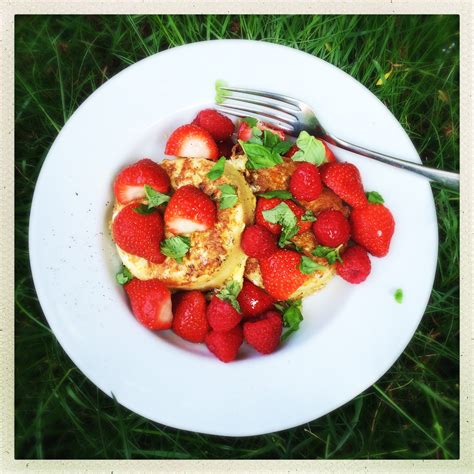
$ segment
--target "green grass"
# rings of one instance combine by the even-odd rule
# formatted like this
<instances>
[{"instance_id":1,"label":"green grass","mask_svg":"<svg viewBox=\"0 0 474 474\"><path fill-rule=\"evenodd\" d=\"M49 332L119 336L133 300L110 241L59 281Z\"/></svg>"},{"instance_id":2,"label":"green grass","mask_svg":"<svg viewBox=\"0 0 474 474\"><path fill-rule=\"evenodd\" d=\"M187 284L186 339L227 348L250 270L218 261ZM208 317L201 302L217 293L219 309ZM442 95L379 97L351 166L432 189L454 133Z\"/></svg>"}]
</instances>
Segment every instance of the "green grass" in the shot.
<instances>
[{"instance_id":1,"label":"green grass","mask_svg":"<svg viewBox=\"0 0 474 474\"><path fill-rule=\"evenodd\" d=\"M248 438L224 438L176 430L147 420L123 408L95 388L71 362L53 337L38 303L29 269L27 241L29 209L36 180L44 159L59 130L81 102L109 78L132 63L158 51L194 41L221 38L244 38L270 41L303 50L336 65L359 80L386 104L409 134L426 164L452 170L459 170L459 22L456 16L266 16L130 16L21 16L16 18L16 129L15 133L16 199L16 321L15 384L16 422L15 445L17 458L272 459L406 459L450 459L459 457L459 195L435 187L434 192L438 214L440 244L438 270L429 306L414 338L394 366L373 386L345 406L313 422L284 432ZM395 64L393 72L381 87L376 85L377 80ZM413 245L423 246L414 234Z\"/></svg>"}]
</instances>

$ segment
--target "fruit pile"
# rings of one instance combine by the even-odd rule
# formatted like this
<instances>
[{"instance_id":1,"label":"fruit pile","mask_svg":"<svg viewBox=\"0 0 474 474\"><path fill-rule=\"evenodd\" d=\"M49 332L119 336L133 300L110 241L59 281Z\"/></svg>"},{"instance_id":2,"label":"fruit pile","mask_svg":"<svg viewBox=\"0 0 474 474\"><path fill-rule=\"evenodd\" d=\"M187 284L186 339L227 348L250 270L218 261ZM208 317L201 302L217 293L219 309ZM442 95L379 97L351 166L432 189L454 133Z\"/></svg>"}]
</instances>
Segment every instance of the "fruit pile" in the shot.
<instances>
[{"instance_id":1,"label":"fruit pile","mask_svg":"<svg viewBox=\"0 0 474 474\"><path fill-rule=\"evenodd\" d=\"M143 280L134 277L125 266L117 276L117 281L124 286L134 315L142 324L153 330L171 329L180 337L194 343L205 343L209 350L223 362L234 360L243 341L262 354L270 354L293 332L297 330L302 319L301 301L292 297L313 275L331 268L347 282L357 284L363 282L371 272L370 254L381 258L388 253L395 225L392 215L377 192L365 193L359 171L353 164L338 162L329 147L322 141L302 131L295 143L287 140L283 132L250 117L241 120L237 129L229 118L212 109L200 111L192 123L177 128L168 139L164 154L179 157L206 159L216 162L207 176L212 180L221 176L226 162L231 162L235 154L245 155L247 174L274 169L273 183L285 183L258 195L253 224L247 226L241 235L241 248L246 255L257 262L261 278L261 286L247 279L228 282L226 286L206 293L197 290L172 292L159 279ZM112 224L112 233L116 244L124 251L155 263L163 263L168 257L182 263L190 245L190 234L212 228L217 222L217 209L215 200L197 187L189 185L179 187L170 196L170 180L163 167L149 159L143 159L119 172L114 184L114 193L120 209ZM235 205L238 197L231 189L223 189L219 209ZM319 208L313 204L322 202L329 194L341 203L340 207ZM309 239L312 243L310 250L300 245ZM291 174L280 176L285 169L292 169Z\"/></svg>"}]
</instances>

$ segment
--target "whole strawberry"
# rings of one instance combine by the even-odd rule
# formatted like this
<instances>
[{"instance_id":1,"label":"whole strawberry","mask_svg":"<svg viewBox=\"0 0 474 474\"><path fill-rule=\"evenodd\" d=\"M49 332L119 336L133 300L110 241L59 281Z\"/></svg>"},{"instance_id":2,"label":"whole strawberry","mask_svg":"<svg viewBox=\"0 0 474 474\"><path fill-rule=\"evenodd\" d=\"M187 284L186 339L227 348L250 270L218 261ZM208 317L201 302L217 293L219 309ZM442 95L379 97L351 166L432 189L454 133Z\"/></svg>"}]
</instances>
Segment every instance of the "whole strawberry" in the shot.
<instances>
[{"instance_id":1,"label":"whole strawberry","mask_svg":"<svg viewBox=\"0 0 474 474\"><path fill-rule=\"evenodd\" d=\"M246 342L259 352L263 354L269 354L275 351L279 344L282 332L283 325L281 315L275 311L269 311L254 320L248 321L244 323L243 328L244 338Z\"/></svg>"},{"instance_id":2,"label":"whole strawberry","mask_svg":"<svg viewBox=\"0 0 474 474\"><path fill-rule=\"evenodd\" d=\"M153 263L162 263L166 258L160 251L160 243L164 236L164 231L163 220L159 212L155 211L146 214L141 213L141 205L136 202L123 208L114 219L112 226L112 232L115 243L125 252L144 258Z\"/></svg>"},{"instance_id":3,"label":"whole strawberry","mask_svg":"<svg viewBox=\"0 0 474 474\"><path fill-rule=\"evenodd\" d=\"M144 281L134 278L123 286L129 298L133 313L139 322L150 329L155 330L162 330L171 328L173 318L172 309L171 294L169 290L163 283L156 279Z\"/></svg>"},{"instance_id":4,"label":"whole strawberry","mask_svg":"<svg viewBox=\"0 0 474 474\"><path fill-rule=\"evenodd\" d=\"M217 358L226 363L235 360L239 349L243 341L243 332L241 326L237 326L230 330L231 331L223 332L213 331L209 332L205 338L205 342L210 352L212 352Z\"/></svg>"},{"instance_id":5,"label":"whole strawberry","mask_svg":"<svg viewBox=\"0 0 474 474\"><path fill-rule=\"evenodd\" d=\"M201 127L209 132L217 142L223 141L231 136L234 131L234 124L230 119L217 111L213 109L206 109L201 111L200 111L192 123Z\"/></svg>"},{"instance_id":6,"label":"whole strawberry","mask_svg":"<svg viewBox=\"0 0 474 474\"><path fill-rule=\"evenodd\" d=\"M253 284L250 280L244 279L242 288L237 298L243 317L243 319L246 319L257 316L273 308L273 305L275 301L273 297L268 294L262 289Z\"/></svg>"},{"instance_id":7,"label":"whole strawberry","mask_svg":"<svg viewBox=\"0 0 474 474\"><path fill-rule=\"evenodd\" d=\"M262 258L268 257L278 249L277 242L275 235L265 228L259 225L251 225L246 227L242 235L241 244L242 249L247 256L259 259Z\"/></svg>"},{"instance_id":8,"label":"whole strawberry","mask_svg":"<svg viewBox=\"0 0 474 474\"><path fill-rule=\"evenodd\" d=\"M358 170L353 164L346 163L333 162L321 166L319 169L322 181L329 188L337 195L351 206L355 208L364 206L368 203L363 187L360 174Z\"/></svg>"},{"instance_id":9,"label":"whole strawberry","mask_svg":"<svg viewBox=\"0 0 474 474\"><path fill-rule=\"evenodd\" d=\"M214 226L217 219L217 210L214 201L205 193L196 187L191 185L186 185L177 189L169 201L164 214L164 219L167 230L175 234L186 234L198 231L204 231Z\"/></svg>"},{"instance_id":10,"label":"whole strawberry","mask_svg":"<svg viewBox=\"0 0 474 474\"><path fill-rule=\"evenodd\" d=\"M238 325L242 319L242 315L228 302L214 295L209 304L207 310L207 319L212 329L219 332L226 332Z\"/></svg>"},{"instance_id":11,"label":"whole strawberry","mask_svg":"<svg viewBox=\"0 0 474 474\"><path fill-rule=\"evenodd\" d=\"M163 193L167 193L170 185L170 180L164 169L158 164L149 159L143 159L123 169L117 176L114 183L114 194L119 203L124 204L137 200L145 198L145 185L149 186L156 191Z\"/></svg>"},{"instance_id":12,"label":"whole strawberry","mask_svg":"<svg viewBox=\"0 0 474 474\"><path fill-rule=\"evenodd\" d=\"M388 253L395 226L394 218L388 208L381 204L369 203L366 207L354 209L351 214L350 219L353 240L365 248L368 252L377 257L383 257Z\"/></svg>"},{"instance_id":13,"label":"whole strawberry","mask_svg":"<svg viewBox=\"0 0 474 474\"><path fill-rule=\"evenodd\" d=\"M367 252L361 247L356 245L349 248L343 253L343 263L337 262L336 267L337 274L350 283L355 284L363 282L368 276L371 270L371 264Z\"/></svg>"},{"instance_id":14,"label":"whole strawberry","mask_svg":"<svg viewBox=\"0 0 474 474\"><path fill-rule=\"evenodd\" d=\"M299 270L301 259L301 255L297 252L290 250L279 250L269 257L265 259L260 260L260 268L265 289L272 296L277 300L281 301L286 300L309 278L309 275L303 273Z\"/></svg>"},{"instance_id":15,"label":"whole strawberry","mask_svg":"<svg viewBox=\"0 0 474 474\"><path fill-rule=\"evenodd\" d=\"M319 243L325 246L335 247L348 242L350 235L350 226L348 221L340 211L336 210L323 210L318 216L316 222L313 223L313 231Z\"/></svg>"},{"instance_id":16,"label":"whole strawberry","mask_svg":"<svg viewBox=\"0 0 474 474\"><path fill-rule=\"evenodd\" d=\"M295 198L299 200L313 201L318 198L322 190L322 185L318 169L318 167L313 164L304 162L298 164L290 179L289 189Z\"/></svg>"},{"instance_id":17,"label":"whole strawberry","mask_svg":"<svg viewBox=\"0 0 474 474\"><path fill-rule=\"evenodd\" d=\"M177 301L175 305L172 329L179 336L188 341L195 343L203 342L207 333L209 332L209 326L206 315L206 300L204 295L198 291L190 291L182 294Z\"/></svg>"}]
</instances>

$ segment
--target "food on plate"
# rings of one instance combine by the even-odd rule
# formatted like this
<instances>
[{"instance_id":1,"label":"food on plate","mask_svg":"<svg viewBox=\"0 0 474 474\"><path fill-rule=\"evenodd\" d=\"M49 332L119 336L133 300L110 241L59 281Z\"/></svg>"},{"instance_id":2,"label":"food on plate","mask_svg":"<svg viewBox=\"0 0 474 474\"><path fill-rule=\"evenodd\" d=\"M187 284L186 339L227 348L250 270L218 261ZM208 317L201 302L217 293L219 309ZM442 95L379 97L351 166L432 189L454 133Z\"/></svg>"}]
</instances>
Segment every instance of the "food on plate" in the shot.
<instances>
[{"instance_id":1,"label":"food on plate","mask_svg":"<svg viewBox=\"0 0 474 474\"><path fill-rule=\"evenodd\" d=\"M271 354L292 334L299 329L303 320L302 299L323 288L336 274L350 284L360 284L369 277L371 269L370 255L381 258L388 253L396 224L381 195L375 191L365 192L359 171L353 164L339 162L327 144L303 131L294 142L281 131L252 117L244 117L236 124L228 117L209 107L199 112L191 123L182 125L170 134L163 153L170 158L144 158L123 168L114 180L115 204L110 224L111 234L124 267L115 278L124 288L136 319L151 330L171 330L179 337L191 343L203 344L222 362L237 360L242 343L261 354Z\"/></svg>"}]
</instances>

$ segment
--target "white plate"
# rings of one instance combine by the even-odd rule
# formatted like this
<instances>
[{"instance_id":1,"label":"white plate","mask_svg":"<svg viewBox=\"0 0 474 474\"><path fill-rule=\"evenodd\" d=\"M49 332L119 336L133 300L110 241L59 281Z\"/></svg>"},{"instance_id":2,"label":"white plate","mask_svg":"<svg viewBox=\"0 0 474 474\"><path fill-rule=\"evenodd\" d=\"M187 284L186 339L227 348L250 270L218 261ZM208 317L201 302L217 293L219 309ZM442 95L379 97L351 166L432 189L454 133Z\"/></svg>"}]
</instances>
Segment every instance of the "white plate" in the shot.
<instances>
[{"instance_id":1,"label":"white plate","mask_svg":"<svg viewBox=\"0 0 474 474\"><path fill-rule=\"evenodd\" d=\"M302 99L312 105L325 126L339 137L419 163L420 159L404 130L383 104L362 85L337 68L317 58L289 48L261 42L233 40L197 43L169 50L140 61L109 80L82 104L59 134L46 159L37 183L30 217L30 257L35 285L45 316L59 342L80 370L105 393L114 395L120 403L142 416L173 427L212 434L239 436L260 434L285 429L313 420L346 403L381 377L402 353L421 320L431 292L437 257L437 222L430 184L415 175L334 149L338 159L358 164L366 190L378 190L395 217L396 227L389 256L382 259L372 258L372 274L362 285L351 285L336 277L323 291L304 300L304 322L284 347L268 357L256 355L248 349L241 360L228 364L221 363L203 347L182 342L170 332L158 335L144 328L133 318L122 289L113 280L119 264L108 230L114 176L123 166L145 156L161 160L167 135L177 126L191 120L196 111L213 103L215 79L223 79L233 85L279 92ZM399 286L404 291L404 304L397 304L392 296Z\"/></svg>"}]
</instances>

